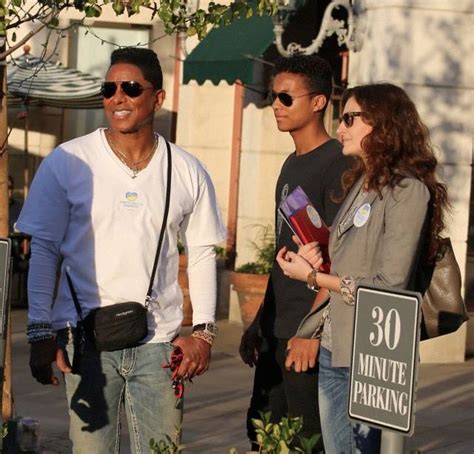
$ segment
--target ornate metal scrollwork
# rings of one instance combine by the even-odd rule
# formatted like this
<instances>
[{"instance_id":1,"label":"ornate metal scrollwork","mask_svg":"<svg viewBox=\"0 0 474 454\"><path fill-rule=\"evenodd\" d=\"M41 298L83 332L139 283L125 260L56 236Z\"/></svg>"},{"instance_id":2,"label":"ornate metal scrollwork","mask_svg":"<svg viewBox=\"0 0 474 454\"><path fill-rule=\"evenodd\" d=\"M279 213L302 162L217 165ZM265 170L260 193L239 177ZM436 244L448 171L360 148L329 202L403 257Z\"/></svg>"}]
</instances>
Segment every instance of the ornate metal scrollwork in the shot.
<instances>
[{"instance_id":1,"label":"ornate metal scrollwork","mask_svg":"<svg viewBox=\"0 0 474 454\"><path fill-rule=\"evenodd\" d=\"M309 46L303 47L297 43L290 43L285 49L282 42L282 37L284 30L284 24L276 22L274 26L275 42L280 55L287 57L295 53L301 53L307 55L313 54L318 52L326 38L334 34L337 35L338 44L341 46L345 44L350 51L357 51L361 49L363 42L363 34L365 30L363 0L354 0L353 4L348 0L333 0L326 8L318 35ZM347 21L333 18L332 13L339 8L344 8L348 13Z\"/></svg>"}]
</instances>

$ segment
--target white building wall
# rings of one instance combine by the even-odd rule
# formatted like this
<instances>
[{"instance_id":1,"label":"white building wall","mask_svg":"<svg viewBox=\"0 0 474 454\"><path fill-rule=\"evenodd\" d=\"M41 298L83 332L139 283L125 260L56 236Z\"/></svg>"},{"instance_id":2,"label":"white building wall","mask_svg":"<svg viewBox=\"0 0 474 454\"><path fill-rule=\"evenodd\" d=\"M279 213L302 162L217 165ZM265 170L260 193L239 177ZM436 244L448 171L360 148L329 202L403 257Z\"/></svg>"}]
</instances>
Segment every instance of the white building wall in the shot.
<instances>
[{"instance_id":1,"label":"white building wall","mask_svg":"<svg viewBox=\"0 0 474 454\"><path fill-rule=\"evenodd\" d=\"M472 29L474 10L474 0L451 2L440 0L367 0L365 18L366 29L362 51L350 54L349 77L350 86L387 80L405 88L415 103L425 124L429 127L432 141L441 165L441 177L448 186L449 194L453 209L447 223L447 234L451 237L458 261L464 274L466 259L470 190L471 185L473 104L474 77L473 64L474 35ZM457 332L448 336L421 343L421 357L423 361L432 362L464 361L467 328L463 327Z\"/></svg>"},{"instance_id":2,"label":"white building wall","mask_svg":"<svg viewBox=\"0 0 474 454\"><path fill-rule=\"evenodd\" d=\"M180 86L178 120L176 141L178 145L191 152L204 162L215 185L219 205L225 224L228 216L227 207L229 192L231 150L233 115L234 89L225 82L221 82L218 86L214 86L210 81L200 86L193 81L188 84Z\"/></svg>"}]
</instances>

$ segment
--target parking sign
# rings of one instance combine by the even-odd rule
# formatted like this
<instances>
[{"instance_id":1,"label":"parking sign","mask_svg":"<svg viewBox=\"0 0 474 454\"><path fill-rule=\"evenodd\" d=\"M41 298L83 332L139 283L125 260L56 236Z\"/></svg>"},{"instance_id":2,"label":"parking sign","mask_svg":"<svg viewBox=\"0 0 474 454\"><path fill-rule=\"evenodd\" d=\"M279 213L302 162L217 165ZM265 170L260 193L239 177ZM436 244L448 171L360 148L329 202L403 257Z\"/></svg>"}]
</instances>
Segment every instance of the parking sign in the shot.
<instances>
[{"instance_id":1,"label":"parking sign","mask_svg":"<svg viewBox=\"0 0 474 454\"><path fill-rule=\"evenodd\" d=\"M349 416L357 421L385 429L393 430L408 435L414 430L414 405L417 374L421 295L414 292L390 290L361 286L357 288L350 382Z\"/></svg>"}]
</instances>

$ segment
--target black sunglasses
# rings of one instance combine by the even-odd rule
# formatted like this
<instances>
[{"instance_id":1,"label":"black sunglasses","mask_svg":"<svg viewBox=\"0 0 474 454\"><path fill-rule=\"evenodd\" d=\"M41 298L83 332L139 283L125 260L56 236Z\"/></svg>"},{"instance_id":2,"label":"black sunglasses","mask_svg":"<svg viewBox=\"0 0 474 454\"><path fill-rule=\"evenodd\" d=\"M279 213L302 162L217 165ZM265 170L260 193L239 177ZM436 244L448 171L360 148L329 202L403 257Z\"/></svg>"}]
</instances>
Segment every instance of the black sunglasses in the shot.
<instances>
[{"instance_id":1,"label":"black sunglasses","mask_svg":"<svg viewBox=\"0 0 474 454\"><path fill-rule=\"evenodd\" d=\"M143 87L139 82L133 81L122 81L118 82L106 81L101 84L100 92L103 97L107 99L112 98L115 94L119 85L123 93L129 97L134 98L140 96L144 90L149 89L154 89L154 87Z\"/></svg>"},{"instance_id":2,"label":"black sunglasses","mask_svg":"<svg viewBox=\"0 0 474 454\"><path fill-rule=\"evenodd\" d=\"M272 91L270 94L271 103L273 104L277 98L284 106L289 107L291 107L293 103L293 100L299 98L306 96L314 95L316 94L320 94L320 92L312 92L297 96L292 96L285 92L279 92L279 93Z\"/></svg>"},{"instance_id":3,"label":"black sunglasses","mask_svg":"<svg viewBox=\"0 0 474 454\"><path fill-rule=\"evenodd\" d=\"M353 127L352 126L354 121L354 117L358 117L362 116L365 112L345 112L340 119L340 122L343 122L347 128Z\"/></svg>"}]
</instances>

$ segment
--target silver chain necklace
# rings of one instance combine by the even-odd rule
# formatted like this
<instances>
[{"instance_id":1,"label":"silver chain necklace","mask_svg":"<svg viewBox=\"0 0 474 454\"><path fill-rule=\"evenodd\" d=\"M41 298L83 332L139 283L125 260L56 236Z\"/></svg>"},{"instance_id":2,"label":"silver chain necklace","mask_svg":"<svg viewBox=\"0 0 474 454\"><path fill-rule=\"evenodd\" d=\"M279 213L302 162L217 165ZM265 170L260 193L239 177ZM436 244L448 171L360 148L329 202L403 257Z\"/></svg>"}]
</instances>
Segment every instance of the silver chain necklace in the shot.
<instances>
[{"instance_id":1,"label":"silver chain necklace","mask_svg":"<svg viewBox=\"0 0 474 454\"><path fill-rule=\"evenodd\" d=\"M143 158L135 162L131 163L128 162L130 158L122 152L120 150L116 145L112 138L111 134L110 129L106 129L106 137L112 150L124 165L132 171L132 178L135 179L140 171L144 169L138 169L138 165L148 160L154 153L157 147L158 143L158 136L154 133L154 143L152 148L150 152Z\"/></svg>"}]
</instances>

